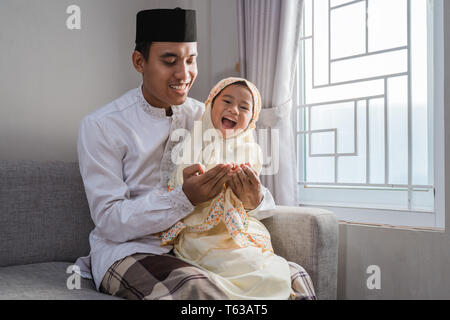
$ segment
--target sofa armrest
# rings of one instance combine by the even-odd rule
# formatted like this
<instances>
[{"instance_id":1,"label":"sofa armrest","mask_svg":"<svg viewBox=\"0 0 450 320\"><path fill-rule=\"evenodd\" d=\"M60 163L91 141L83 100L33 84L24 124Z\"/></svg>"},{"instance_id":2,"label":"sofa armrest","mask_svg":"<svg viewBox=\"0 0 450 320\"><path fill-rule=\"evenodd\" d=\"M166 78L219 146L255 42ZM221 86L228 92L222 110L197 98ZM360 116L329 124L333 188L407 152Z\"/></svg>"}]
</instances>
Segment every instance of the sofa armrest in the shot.
<instances>
[{"instance_id":1,"label":"sofa armrest","mask_svg":"<svg viewBox=\"0 0 450 320\"><path fill-rule=\"evenodd\" d=\"M312 279L315 289L317 298L323 300L332 299L336 299L337 291L338 238L338 224L335 215L329 211L316 208L277 206L272 216L263 220L262 221L271 234L272 242L275 253L285 258L286 260L294 262L304 267Z\"/></svg>"}]
</instances>

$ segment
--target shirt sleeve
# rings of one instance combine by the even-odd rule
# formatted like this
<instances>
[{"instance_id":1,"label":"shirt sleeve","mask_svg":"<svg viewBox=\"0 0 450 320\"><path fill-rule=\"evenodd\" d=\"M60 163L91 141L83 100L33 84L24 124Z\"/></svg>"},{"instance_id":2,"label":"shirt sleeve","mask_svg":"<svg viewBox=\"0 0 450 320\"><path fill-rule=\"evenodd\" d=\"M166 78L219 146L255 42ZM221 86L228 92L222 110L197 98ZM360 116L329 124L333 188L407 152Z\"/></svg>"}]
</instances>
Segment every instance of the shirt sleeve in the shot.
<instances>
[{"instance_id":1,"label":"shirt sleeve","mask_svg":"<svg viewBox=\"0 0 450 320\"><path fill-rule=\"evenodd\" d=\"M263 194L263 199L257 208L247 212L248 215L257 219L260 220L273 216L273 211L276 207L276 205L270 191L265 187L261 186Z\"/></svg>"},{"instance_id":2,"label":"shirt sleeve","mask_svg":"<svg viewBox=\"0 0 450 320\"><path fill-rule=\"evenodd\" d=\"M116 242L123 242L144 237L165 230L192 212L194 208L182 190L181 186L170 192L166 192L157 188L140 197L130 198L130 191L123 178L123 155L121 151L110 143L101 126L95 119L84 118L80 126L78 141L78 154L80 170L84 185L93 221L99 232L105 239Z\"/></svg>"}]
</instances>

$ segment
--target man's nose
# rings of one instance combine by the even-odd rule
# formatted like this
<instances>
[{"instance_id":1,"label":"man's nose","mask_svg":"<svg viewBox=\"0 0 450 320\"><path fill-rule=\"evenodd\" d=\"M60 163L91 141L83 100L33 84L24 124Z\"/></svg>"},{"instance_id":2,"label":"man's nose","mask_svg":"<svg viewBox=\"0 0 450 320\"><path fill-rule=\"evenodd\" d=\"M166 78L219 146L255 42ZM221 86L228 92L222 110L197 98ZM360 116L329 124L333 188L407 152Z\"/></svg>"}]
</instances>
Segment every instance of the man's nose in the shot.
<instances>
[{"instance_id":1,"label":"man's nose","mask_svg":"<svg viewBox=\"0 0 450 320\"><path fill-rule=\"evenodd\" d=\"M183 81L191 80L190 77L190 67L184 63L183 63L181 64L180 64L175 73L175 77L180 80L185 80Z\"/></svg>"}]
</instances>

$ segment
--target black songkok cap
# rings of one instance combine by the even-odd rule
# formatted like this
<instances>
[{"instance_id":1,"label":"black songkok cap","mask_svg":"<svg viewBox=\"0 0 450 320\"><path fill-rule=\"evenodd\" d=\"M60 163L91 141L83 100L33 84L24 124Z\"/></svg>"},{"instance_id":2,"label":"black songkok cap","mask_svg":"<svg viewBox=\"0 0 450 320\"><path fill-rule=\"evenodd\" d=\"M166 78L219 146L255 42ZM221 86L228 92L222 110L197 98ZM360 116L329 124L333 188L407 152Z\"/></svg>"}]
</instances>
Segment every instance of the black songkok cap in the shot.
<instances>
[{"instance_id":1,"label":"black songkok cap","mask_svg":"<svg viewBox=\"0 0 450 320\"><path fill-rule=\"evenodd\" d=\"M197 40L196 14L195 10L184 10L180 8L176 8L174 9L156 9L140 11L137 15L136 36L136 43L145 42L196 42Z\"/></svg>"}]
</instances>

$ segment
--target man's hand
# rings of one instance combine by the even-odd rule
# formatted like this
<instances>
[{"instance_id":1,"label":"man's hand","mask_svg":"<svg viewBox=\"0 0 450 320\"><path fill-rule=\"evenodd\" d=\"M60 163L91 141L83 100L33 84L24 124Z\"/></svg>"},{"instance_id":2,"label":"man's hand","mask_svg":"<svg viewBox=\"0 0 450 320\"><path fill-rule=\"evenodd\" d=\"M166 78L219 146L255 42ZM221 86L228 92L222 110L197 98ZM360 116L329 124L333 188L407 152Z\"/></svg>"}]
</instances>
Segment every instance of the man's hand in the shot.
<instances>
[{"instance_id":1,"label":"man's hand","mask_svg":"<svg viewBox=\"0 0 450 320\"><path fill-rule=\"evenodd\" d=\"M217 196L222 189L224 184L230 179L230 173L232 166L229 164L220 164L210 170L205 172L204 168L199 163L186 168L183 171L184 182L182 188L182 189L186 196L194 206L206 201L210 200Z\"/></svg>"},{"instance_id":2,"label":"man's hand","mask_svg":"<svg viewBox=\"0 0 450 320\"><path fill-rule=\"evenodd\" d=\"M236 196L243 202L244 208L248 211L255 209L260 204L263 199L263 195L261 189L261 183L258 176L257 172L248 164L243 164L233 169L233 174L231 178L227 183L228 186L231 187Z\"/></svg>"}]
</instances>

